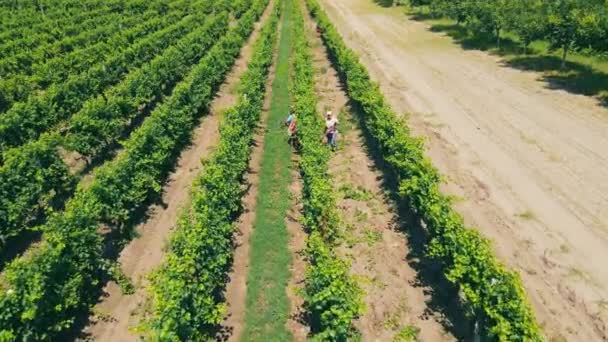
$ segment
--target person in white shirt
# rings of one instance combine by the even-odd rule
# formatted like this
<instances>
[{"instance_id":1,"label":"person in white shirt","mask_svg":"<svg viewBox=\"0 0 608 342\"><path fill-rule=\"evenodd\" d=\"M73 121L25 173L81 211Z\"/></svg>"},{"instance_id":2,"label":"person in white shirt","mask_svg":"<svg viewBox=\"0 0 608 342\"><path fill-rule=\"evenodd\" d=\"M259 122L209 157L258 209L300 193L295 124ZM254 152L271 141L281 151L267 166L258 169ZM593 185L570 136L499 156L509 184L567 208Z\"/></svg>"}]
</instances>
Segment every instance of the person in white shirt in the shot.
<instances>
[{"instance_id":1,"label":"person in white shirt","mask_svg":"<svg viewBox=\"0 0 608 342\"><path fill-rule=\"evenodd\" d=\"M338 119L333 116L331 111L326 112L325 132L327 143L334 151L337 143L337 139L338 129L337 131Z\"/></svg>"}]
</instances>

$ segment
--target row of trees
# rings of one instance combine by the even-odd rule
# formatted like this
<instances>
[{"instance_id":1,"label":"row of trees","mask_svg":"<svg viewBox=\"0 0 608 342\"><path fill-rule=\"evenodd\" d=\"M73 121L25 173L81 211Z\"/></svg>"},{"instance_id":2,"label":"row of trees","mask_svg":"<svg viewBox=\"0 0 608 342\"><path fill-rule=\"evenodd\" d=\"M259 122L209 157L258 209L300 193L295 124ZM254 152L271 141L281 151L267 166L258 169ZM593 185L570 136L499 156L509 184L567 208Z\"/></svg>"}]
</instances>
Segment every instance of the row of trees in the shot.
<instances>
[{"instance_id":1,"label":"row of trees","mask_svg":"<svg viewBox=\"0 0 608 342\"><path fill-rule=\"evenodd\" d=\"M550 44L550 49L562 51L562 67L569 53L574 50L583 50L587 52L604 54L608 52L608 1L604 0L410 0L412 5L417 6L425 5L429 6L433 14L450 17L474 31L495 36L498 48L505 30L514 33L520 38L525 54L531 41L545 38Z\"/></svg>"}]
</instances>

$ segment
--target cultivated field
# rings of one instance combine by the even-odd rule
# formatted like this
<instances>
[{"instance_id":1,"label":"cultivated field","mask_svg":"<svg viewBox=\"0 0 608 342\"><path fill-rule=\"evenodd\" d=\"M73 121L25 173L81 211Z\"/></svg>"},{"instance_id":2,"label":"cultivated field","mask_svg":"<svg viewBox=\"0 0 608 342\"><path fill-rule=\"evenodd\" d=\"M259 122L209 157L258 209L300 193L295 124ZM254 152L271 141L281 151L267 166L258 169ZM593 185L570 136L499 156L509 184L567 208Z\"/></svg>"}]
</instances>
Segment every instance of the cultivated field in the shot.
<instances>
[{"instance_id":1,"label":"cultivated field","mask_svg":"<svg viewBox=\"0 0 608 342\"><path fill-rule=\"evenodd\" d=\"M605 239L607 208L608 114L597 99L548 88L536 73L518 71L487 52L465 50L424 23L408 19L401 8L384 8L370 0L122 0L0 2L0 295L0 341L141 341L308 341L465 341L479 338L490 341L606 341ZM330 145L333 129L325 114L337 122L337 145Z\"/></svg>"}]
</instances>

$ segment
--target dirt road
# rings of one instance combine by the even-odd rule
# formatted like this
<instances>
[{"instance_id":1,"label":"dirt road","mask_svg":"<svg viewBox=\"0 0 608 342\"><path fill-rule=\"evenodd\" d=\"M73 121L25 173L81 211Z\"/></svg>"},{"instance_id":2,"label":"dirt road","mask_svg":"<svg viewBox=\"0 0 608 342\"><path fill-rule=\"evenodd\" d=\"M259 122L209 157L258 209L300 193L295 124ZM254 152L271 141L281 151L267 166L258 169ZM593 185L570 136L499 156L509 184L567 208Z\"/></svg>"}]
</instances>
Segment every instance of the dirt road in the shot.
<instances>
[{"instance_id":1,"label":"dirt road","mask_svg":"<svg viewBox=\"0 0 608 342\"><path fill-rule=\"evenodd\" d=\"M608 341L608 268L605 263L608 258L608 111L592 98L550 89L536 73L525 72L504 66L500 59L479 51L464 51L449 38L429 31L426 24L407 19L400 9L380 8L371 0L321 0L322 4L351 48L356 50L396 110L411 113L410 124L416 134L426 137L429 156L446 177L445 191L463 198L457 205L469 225L474 226L495 242L496 254L510 266L520 271L530 298L548 339Z\"/></svg>"}]
</instances>

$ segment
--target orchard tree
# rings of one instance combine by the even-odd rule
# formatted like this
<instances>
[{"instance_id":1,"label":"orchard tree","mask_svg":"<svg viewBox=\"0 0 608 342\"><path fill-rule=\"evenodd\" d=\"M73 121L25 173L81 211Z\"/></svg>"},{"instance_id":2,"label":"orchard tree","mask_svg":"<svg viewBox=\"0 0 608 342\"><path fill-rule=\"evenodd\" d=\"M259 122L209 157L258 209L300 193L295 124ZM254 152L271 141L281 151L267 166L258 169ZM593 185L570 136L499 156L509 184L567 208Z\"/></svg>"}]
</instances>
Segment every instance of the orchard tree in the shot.
<instances>
[{"instance_id":1,"label":"orchard tree","mask_svg":"<svg viewBox=\"0 0 608 342\"><path fill-rule=\"evenodd\" d=\"M552 49L562 49L562 63L561 67L564 68L568 54L571 51L579 44L583 42L599 30L599 14L593 12L598 10L602 4L602 1L596 0L545 0L547 11L547 37L551 45Z\"/></svg>"},{"instance_id":2,"label":"orchard tree","mask_svg":"<svg viewBox=\"0 0 608 342\"><path fill-rule=\"evenodd\" d=\"M532 41L542 38L546 30L544 9L542 0L510 0L513 2L510 14L510 18L507 22L506 29L515 33L520 39L523 46L524 54L528 53L528 47Z\"/></svg>"},{"instance_id":3,"label":"orchard tree","mask_svg":"<svg viewBox=\"0 0 608 342\"><path fill-rule=\"evenodd\" d=\"M476 29L486 33L493 34L496 39L496 44L500 49L501 35L503 30L512 18L514 10L514 4L513 0L469 0L469 5L467 10L469 14L467 22Z\"/></svg>"},{"instance_id":4,"label":"orchard tree","mask_svg":"<svg viewBox=\"0 0 608 342\"><path fill-rule=\"evenodd\" d=\"M577 47L587 49L598 51L608 51L608 2L606 6L599 2L592 2L588 4L589 8L585 12L579 19L578 23L577 42Z\"/></svg>"},{"instance_id":5,"label":"orchard tree","mask_svg":"<svg viewBox=\"0 0 608 342\"><path fill-rule=\"evenodd\" d=\"M470 0L433 0L431 6L434 10L442 15L446 16L453 19L457 21L457 24L461 24L466 21L469 14L469 10L471 7Z\"/></svg>"}]
</instances>

